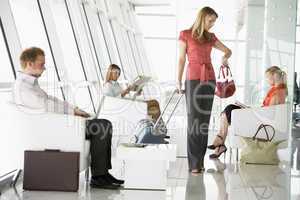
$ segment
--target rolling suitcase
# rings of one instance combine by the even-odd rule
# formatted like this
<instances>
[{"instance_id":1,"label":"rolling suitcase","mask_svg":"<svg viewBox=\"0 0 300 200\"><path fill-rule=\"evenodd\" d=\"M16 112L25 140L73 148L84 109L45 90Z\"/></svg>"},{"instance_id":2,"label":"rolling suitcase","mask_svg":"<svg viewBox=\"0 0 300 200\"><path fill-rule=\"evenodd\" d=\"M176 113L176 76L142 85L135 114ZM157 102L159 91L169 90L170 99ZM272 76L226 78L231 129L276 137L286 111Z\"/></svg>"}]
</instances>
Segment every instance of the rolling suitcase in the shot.
<instances>
[{"instance_id":1,"label":"rolling suitcase","mask_svg":"<svg viewBox=\"0 0 300 200\"><path fill-rule=\"evenodd\" d=\"M174 97L178 90L174 90L165 107L164 107L163 111L157 120L156 123L153 123L152 120L146 120L148 119L141 120L137 126L139 128L136 128L136 133L134 137L134 142L140 144L138 143L149 144L162 144L169 143L164 139L169 138L166 134L153 134L155 130L159 125L159 123L164 115L170 103ZM165 126L167 126L178 105L180 101L184 94L180 94L180 96L176 102L174 107L172 111L165 124Z\"/></svg>"}]
</instances>

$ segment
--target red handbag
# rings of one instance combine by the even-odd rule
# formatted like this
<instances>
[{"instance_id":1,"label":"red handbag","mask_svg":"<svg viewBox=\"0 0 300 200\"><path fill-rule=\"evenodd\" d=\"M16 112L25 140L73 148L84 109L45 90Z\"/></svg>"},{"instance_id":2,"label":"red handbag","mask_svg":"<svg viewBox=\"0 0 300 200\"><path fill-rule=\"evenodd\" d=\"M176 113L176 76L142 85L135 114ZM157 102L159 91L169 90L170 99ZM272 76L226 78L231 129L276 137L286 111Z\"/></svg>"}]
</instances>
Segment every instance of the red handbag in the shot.
<instances>
[{"instance_id":1,"label":"red handbag","mask_svg":"<svg viewBox=\"0 0 300 200\"><path fill-rule=\"evenodd\" d=\"M220 68L217 81L216 82L216 89L215 93L218 97L223 98L227 98L233 95L234 94L236 89L234 81L232 77L232 74L230 69L229 66L222 65ZM221 73L222 75L222 79L220 79ZM225 75L225 71L226 69L226 73Z\"/></svg>"}]
</instances>

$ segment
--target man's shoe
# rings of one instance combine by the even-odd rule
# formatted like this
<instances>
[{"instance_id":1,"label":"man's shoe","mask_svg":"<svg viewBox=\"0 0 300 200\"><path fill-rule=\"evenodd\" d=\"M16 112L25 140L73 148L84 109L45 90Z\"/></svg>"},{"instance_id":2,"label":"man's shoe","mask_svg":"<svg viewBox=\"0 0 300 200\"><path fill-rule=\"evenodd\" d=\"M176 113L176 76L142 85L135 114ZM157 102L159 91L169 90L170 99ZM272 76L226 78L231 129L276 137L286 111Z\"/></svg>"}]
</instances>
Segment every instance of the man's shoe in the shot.
<instances>
[{"instance_id":1,"label":"man's shoe","mask_svg":"<svg viewBox=\"0 0 300 200\"><path fill-rule=\"evenodd\" d=\"M91 178L90 185L91 187L95 188L110 189L117 189L121 186L120 185L114 184L111 182L110 182L103 178L99 177L100 178Z\"/></svg>"},{"instance_id":2,"label":"man's shoe","mask_svg":"<svg viewBox=\"0 0 300 200\"><path fill-rule=\"evenodd\" d=\"M104 176L108 179L107 180L115 184L120 184L118 185L124 184L124 180L117 179L114 177L109 173L108 173Z\"/></svg>"}]
</instances>

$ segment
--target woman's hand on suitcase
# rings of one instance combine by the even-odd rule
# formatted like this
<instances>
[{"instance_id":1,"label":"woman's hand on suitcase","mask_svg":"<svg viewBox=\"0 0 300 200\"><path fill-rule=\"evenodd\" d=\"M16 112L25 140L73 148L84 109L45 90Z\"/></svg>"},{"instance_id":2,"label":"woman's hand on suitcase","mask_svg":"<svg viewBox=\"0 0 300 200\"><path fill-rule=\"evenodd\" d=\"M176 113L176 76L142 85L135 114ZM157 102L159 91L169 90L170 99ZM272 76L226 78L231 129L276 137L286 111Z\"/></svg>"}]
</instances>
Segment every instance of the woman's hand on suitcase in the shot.
<instances>
[{"instance_id":1,"label":"woman's hand on suitcase","mask_svg":"<svg viewBox=\"0 0 300 200\"><path fill-rule=\"evenodd\" d=\"M185 91L182 89L182 83L181 82L177 82L176 92L180 94L184 94Z\"/></svg>"}]
</instances>

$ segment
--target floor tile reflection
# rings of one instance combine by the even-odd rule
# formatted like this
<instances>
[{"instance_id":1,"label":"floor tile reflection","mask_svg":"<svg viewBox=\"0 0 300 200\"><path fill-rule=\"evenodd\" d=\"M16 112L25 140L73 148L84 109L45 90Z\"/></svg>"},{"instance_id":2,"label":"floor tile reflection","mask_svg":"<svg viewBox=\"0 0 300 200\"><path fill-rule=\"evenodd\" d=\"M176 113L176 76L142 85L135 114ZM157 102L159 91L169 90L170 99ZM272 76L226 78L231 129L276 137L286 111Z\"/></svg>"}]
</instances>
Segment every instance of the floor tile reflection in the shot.
<instances>
[{"instance_id":1,"label":"floor tile reflection","mask_svg":"<svg viewBox=\"0 0 300 200\"><path fill-rule=\"evenodd\" d=\"M55 199L74 200L105 200L109 199L116 200L133 200L137 199L148 200L197 200L255 200L260 199L285 200L290 199L295 200L299 200L300 194L295 187L300 186L300 173L296 170L293 171L294 175L290 176L290 168L283 164L279 166L245 165L230 164L228 159L225 164L224 159L216 160L212 160L206 159L206 172L198 175L193 175L188 172L187 162L186 158L178 158L176 162L170 165L170 170L168 174L168 187L166 191L140 190L103 190L90 188L84 181L84 176L81 177L80 188L77 193L59 192L47 192L23 191L20 183L15 191L11 189L4 192L0 199L3 200L51 200ZM116 169L113 173L119 177L122 176L122 169ZM123 164L119 162L119 165L113 165L122 168Z\"/></svg>"}]
</instances>

